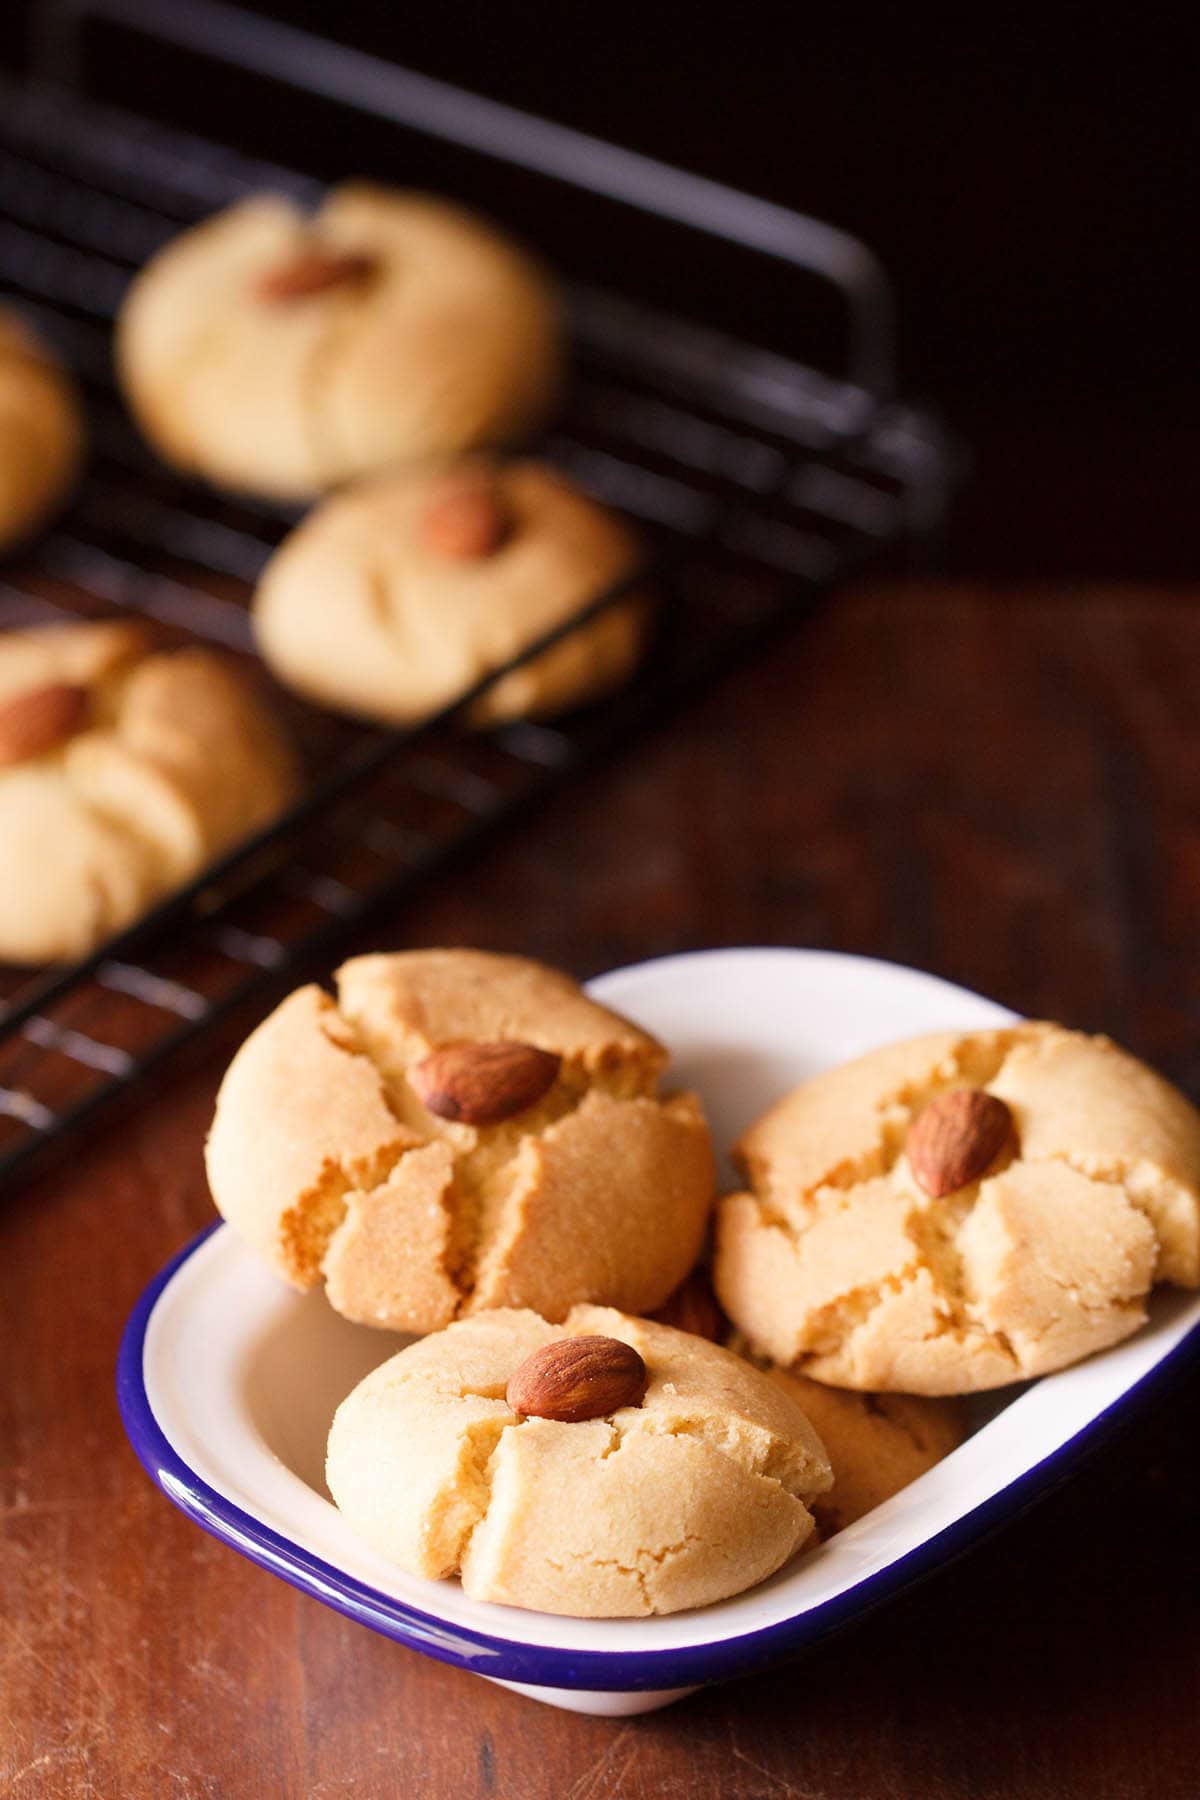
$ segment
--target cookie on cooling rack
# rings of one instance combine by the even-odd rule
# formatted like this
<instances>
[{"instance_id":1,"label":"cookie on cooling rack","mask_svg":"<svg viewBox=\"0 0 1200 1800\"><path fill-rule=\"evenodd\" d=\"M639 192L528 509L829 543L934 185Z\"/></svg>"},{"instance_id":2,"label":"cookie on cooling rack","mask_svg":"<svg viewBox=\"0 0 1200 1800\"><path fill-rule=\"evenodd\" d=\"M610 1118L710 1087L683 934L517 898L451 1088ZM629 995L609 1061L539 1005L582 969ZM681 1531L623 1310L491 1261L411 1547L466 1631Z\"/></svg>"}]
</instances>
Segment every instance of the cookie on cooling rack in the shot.
<instances>
[{"instance_id":1,"label":"cookie on cooling rack","mask_svg":"<svg viewBox=\"0 0 1200 1800\"><path fill-rule=\"evenodd\" d=\"M1047 1023L1024 1023L996 1031L937 1034L891 1045L816 1077L785 1098L744 1135L735 1153L753 1191L729 1196L718 1207L714 1274L724 1309L758 1350L819 1380L850 1388L944 1394L983 1389L1058 1369L1130 1335L1146 1318L1146 1296L1155 1280L1200 1286L1200 1114L1167 1082L1109 1041Z\"/></svg>"},{"instance_id":2,"label":"cookie on cooling rack","mask_svg":"<svg viewBox=\"0 0 1200 1800\"><path fill-rule=\"evenodd\" d=\"M357 715L391 723L410 723L432 713L636 570L640 550L630 531L555 470L532 460L502 465L473 460L433 472L392 474L326 499L284 542L266 568L254 600L254 625L261 652L279 679L313 699ZM638 656L648 609L643 598L619 601L495 685L474 708L473 723L551 714L608 690L629 674Z\"/></svg>"},{"instance_id":3,"label":"cookie on cooling rack","mask_svg":"<svg viewBox=\"0 0 1200 1800\"><path fill-rule=\"evenodd\" d=\"M0 634L0 960L53 961L83 954L193 874L215 855L280 811L295 789L292 757L274 724L223 659L203 649L155 653L143 628L134 623L74 624Z\"/></svg>"},{"instance_id":4,"label":"cookie on cooling rack","mask_svg":"<svg viewBox=\"0 0 1200 1800\"><path fill-rule=\"evenodd\" d=\"M284 1277L302 1289L322 1282L331 1305L348 1318L397 1330L427 1332L465 1314L496 1306L528 1306L561 1319L575 1302L596 1300L643 1312L661 1303L697 1259L712 1198L715 1169L707 1127L695 1095L659 1096L667 1052L639 1028L591 1000L565 975L524 959L458 949L359 956L337 972L337 1003L312 985L292 993L241 1047L222 1082L207 1148L207 1175L223 1217Z\"/></svg>"},{"instance_id":5,"label":"cookie on cooling rack","mask_svg":"<svg viewBox=\"0 0 1200 1800\"><path fill-rule=\"evenodd\" d=\"M457 1575L471 1598L577 1617L646 1616L706 1605L762 1582L784 1564L813 1533L812 1502L829 1487L830 1469L822 1444L799 1407L759 1372L727 1351L674 1329L595 1306L579 1306L558 1326L526 1309L484 1312L408 1347L367 1376L338 1407L329 1438L326 1479L346 1520L378 1553L415 1574L434 1579Z\"/></svg>"},{"instance_id":6,"label":"cookie on cooling rack","mask_svg":"<svg viewBox=\"0 0 1200 1800\"><path fill-rule=\"evenodd\" d=\"M28 537L65 497L77 474L83 450L83 428L77 397L68 377L17 315L0 308L0 553Z\"/></svg>"},{"instance_id":7,"label":"cookie on cooling rack","mask_svg":"<svg viewBox=\"0 0 1200 1800\"><path fill-rule=\"evenodd\" d=\"M118 323L118 364L127 397L147 437L168 460L219 484L267 496L297 500L385 467L521 437L545 415L557 389L561 357L559 305L545 276L525 255L482 220L430 196L355 184L336 188L312 216L282 196L262 195L242 201L171 241L144 269L129 292Z\"/></svg>"}]
</instances>

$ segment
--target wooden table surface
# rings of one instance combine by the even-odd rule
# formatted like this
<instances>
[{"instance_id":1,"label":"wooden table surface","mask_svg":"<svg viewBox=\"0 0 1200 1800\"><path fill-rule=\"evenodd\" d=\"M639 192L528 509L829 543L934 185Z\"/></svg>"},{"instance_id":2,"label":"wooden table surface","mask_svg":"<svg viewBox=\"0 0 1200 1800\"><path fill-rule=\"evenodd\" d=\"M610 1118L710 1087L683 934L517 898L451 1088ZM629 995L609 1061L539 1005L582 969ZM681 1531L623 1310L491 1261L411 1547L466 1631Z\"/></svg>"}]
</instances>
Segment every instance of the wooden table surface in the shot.
<instances>
[{"instance_id":1,"label":"wooden table surface","mask_svg":"<svg viewBox=\"0 0 1200 1800\"><path fill-rule=\"evenodd\" d=\"M356 1796L685 1797L922 1797L1195 1796L1199 1745L1196 1380L988 1546L805 1660L626 1723L579 1717L542 1707L390 1644L297 1593L195 1529L151 1486L125 1443L112 1399L119 1330L144 1282L210 1218L200 1148L227 1044L125 1124L81 1146L69 1165L6 1199L0 1214L0 1796ZM909 584L843 594L775 650L389 922L375 944L469 943L532 953L583 975L677 948L759 942L833 947L914 962L1033 1013L1105 1028L1200 1094L1200 995L1194 957L1200 908L1200 593L1154 589L982 589Z\"/></svg>"}]
</instances>

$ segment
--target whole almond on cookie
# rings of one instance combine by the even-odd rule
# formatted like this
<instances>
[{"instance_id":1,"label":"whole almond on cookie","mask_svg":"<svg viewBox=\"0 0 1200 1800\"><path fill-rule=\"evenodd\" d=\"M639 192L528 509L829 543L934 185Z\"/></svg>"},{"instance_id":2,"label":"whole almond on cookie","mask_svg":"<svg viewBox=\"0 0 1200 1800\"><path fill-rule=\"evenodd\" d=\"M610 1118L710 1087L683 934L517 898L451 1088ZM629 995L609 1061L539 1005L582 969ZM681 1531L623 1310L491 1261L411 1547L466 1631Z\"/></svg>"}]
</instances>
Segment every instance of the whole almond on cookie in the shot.
<instances>
[{"instance_id":1,"label":"whole almond on cookie","mask_svg":"<svg viewBox=\"0 0 1200 1800\"><path fill-rule=\"evenodd\" d=\"M526 1043L506 1040L487 1043L463 1042L442 1046L409 1071L409 1082L427 1110L444 1119L477 1125L497 1123L524 1111L545 1095L556 1078L562 1059L556 1054Z\"/></svg>"},{"instance_id":2,"label":"whole almond on cookie","mask_svg":"<svg viewBox=\"0 0 1200 1800\"><path fill-rule=\"evenodd\" d=\"M446 478L436 487L426 506L420 529L424 547L446 560L466 562L480 560L497 551L510 534L512 520L495 481L482 471L470 472L462 471Z\"/></svg>"},{"instance_id":3,"label":"whole almond on cookie","mask_svg":"<svg viewBox=\"0 0 1200 1800\"><path fill-rule=\"evenodd\" d=\"M86 722L89 708L88 689L77 685L58 682L31 689L14 697L0 709L0 767L21 763L51 751L77 733Z\"/></svg>"},{"instance_id":4,"label":"whole almond on cookie","mask_svg":"<svg viewBox=\"0 0 1200 1800\"><path fill-rule=\"evenodd\" d=\"M909 1129L905 1148L914 1176L925 1192L935 1199L955 1191L982 1175L1009 1141L1014 1131L1012 1115L1004 1101L982 1090L960 1089L943 1094L928 1104Z\"/></svg>"},{"instance_id":5,"label":"whole almond on cookie","mask_svg":"<svg viewBox=\"0 0 1200 1800\"><path fill-rule=\"evenodd\" d=\"M639 1405L644 1397L648 1378L644 1361L634 1348L620 1340L605 1336L568 1337L537 1349L522 1361L507 1382L506 1400L516 1413L564 1422L577 1422L609 1415L623 1407Z\"/></svg>"},{"instance_id":6,"label":"whole almond on cookie","mask_svg":"<svg viewBox=\"0 0 1200 1800\"><path fill-rule=\"evenodd\" d=\"M269 302L284 302L299 299L337 287L347 287L361 284L376 270L376 259L364 253L306 249L269 270L258 279L257 291L260 298Z\"/></svg>"}]
</instances>

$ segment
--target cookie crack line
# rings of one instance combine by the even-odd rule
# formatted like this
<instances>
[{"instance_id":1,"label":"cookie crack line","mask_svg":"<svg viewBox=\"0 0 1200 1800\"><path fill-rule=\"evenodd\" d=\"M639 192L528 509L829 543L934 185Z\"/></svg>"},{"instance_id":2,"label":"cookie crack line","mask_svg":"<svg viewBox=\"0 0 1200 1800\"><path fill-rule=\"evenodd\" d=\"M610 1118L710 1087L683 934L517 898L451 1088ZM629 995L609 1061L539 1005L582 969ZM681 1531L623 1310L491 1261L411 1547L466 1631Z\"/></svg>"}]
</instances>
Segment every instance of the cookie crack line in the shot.
<instances>
[{"instance_id":1,"label":"cookie crack line","mask_svg":"<svg viewBox=\"0 0 1200 1800\"><path fill-rule=\"evenodd\" d=\"M363 565L363 580L368 599L368 609L382 631L390 629L392 623L391 586L381 561L377 558L372 558Z\"/></svg>"},{"instance_id":2,"label":"cookie crack line","mask_svg":"<svg viewBox=\"0 0 1200 1800\"><path fill-rule=\"evenodd\" d=\"M506 1420L497 1434L487 1457L481 1463L475 1459L475 1472L482 1491L476 1516L466 1527L458 1545L456 1556L457 1569L460 1575L475 1536L486 1520L490 1511L494 1488L497 1459L506 1434L519 1422L515 1420Z\"/></svg>"},{"instance_id":3,"label":"cookie crack line","mask_svg":"<svg viewBox=\"0 0 1200 1800\"><path fill-rule=\"evenodd\" d=\"M342 345L361 326L371 304L369 295L345 292L326 295L321 329L303 362L299 383L307 446L314 473L314 486L328 485L330 465L342 467L346 447L338 442L329 417L328 400Z\"/></svg>"},{"instance_id":4,"label":"cookie crack line","mask_svg":"<svg viewBox=\"0 0 1200 1800\"><path fill-rule=\"evenodd\" d=\"M917 1255L914 1264L883 1281L881 1291L924 1269L931 1277L940 1295L970 1310L972 1303L967 1294L958 1241L967 1220L987 1187L1002 1170L964 1184L954 1195L927 1203L914 1194L914 1210L902 1226ZM1130 1189L1128 1167L1118 1162L1099 1168L1085 1155L1069 1149L1021 1157L1022 1167L1030 1170L1053 1165L1065 1166L1090 1181L1115 1189L1130 1207L1154 1225L1152 1199ZM805 1234L789 1217L778 1213L764 1197L755 1191L765 1226L782 1231L797 1246ZM863 1179L871 1181L894 1171L895 1163L888 1169L871 1169ZM839 1304L853 1302L870 1289L865 1286L851 1291ZM831 1184L850 1198L854 1190L823 1181L814 1193ZM1171 1178L1155 1165L1154 1172L1164 1183ZM949 1210L948 1202L962 1215L957 1217Z\"/></svg>"},{"instance_id":5,"label":"cookie crack line","mask_svg":"<svg viewBox=\"0 0 1200 1800\"><path fill-rule=\"evenodd\" d=\"M1086 1298L1081 1288L1076 1284L1061 1278L1045 1265L1039 1265L1039 1276L1068 1298L1074 1308L1093 1317L1103 1317L1111 1312L1114 1305L1133 1305L1145 1301L1146 1295L1143 1291L1120 1298L1092 1301ZM1035 1342L1040 1341L1053 1326L1052 1322L1042 1331L1029 1333Z\"/></svg>"},{"instance_id":6,"label":"cookie crack line","mask_svg":"<svg viewBox=\"0 0 1200 1800\"><path fill-rule=\"evenodd\" d=\"M218 312L211 312L189 337L180 344L170 363L169 376L164 369L157 380L165 392L168 388L177 392L190 386L193 379L203 374L211 352L222 343L227 329L227 318ZM171 452L178 465L193 470L200 466L190 445L182 449L175 443Z\"/></svg>"},{"instance_id":7,"label":"cookie crack line","mask_svg":"<svg viewBox=\"0 0 1200 1800\"><path fill-rule=\"evenodd\" d=\"M854 1340L867 1325L886 1296L898 1297L913 1285L915 1278L923 1272L930 1274L939 1298L957 1299L957 1305L943 1315L934 1329L922 1332L918 1341L927 1343L950 1334L965 1338L982 1336L1019 1371L1021 1363L1007 1335L978 1316L973 1304L963 1296L948 1296L938 1281L936 1272L918 1257L905 1270L885 1276L877 1282L858 1286L822 1311L840 1311L850 1306L859 1315L829 1343L800 1351L788 1366L801 1373L811 1364L833 1355L853 1353Z\"/></svg>"},{"instance_id":8,"label":"cookie crack line","mask_svg":"<svg viewBox=\"0 0 1200 1800\"><path fill-rule=\"evenodd\" d=\"M120 809L107 806L81 782L69 758L63 762L61 773L74 802L95 821L114 832L153 861L161 864L167 861L170 853L162 838ZM114 739L140 770L155 767L145 755L132 750L120 727L119 704L135 668L142 659L135 656L98 677L89 684L94 706L103 696L104 716L85 730Z\"/></svg>"},{"instance_id":9,"label":"cookie crack line","mask_svg":"<svg viewBox=\"0 0 1200 1800\"><path fill-rule=\"evenodd\" d=\"M98 823L122 837L128 845L139 850L152 861L160 865L167 861L169 853L161 839L120 810L106 806L72 777L68 769L63 772L73 799ZM138 758L140 766L145 767L145 760Z\"/></svg>"},{"instance_id":10,"label":"cookie crack line","mask_svg":"<svg viewBox=\"0 0 1200 1800\"><path fill-rule=\"evenodd\" d=\"M636 1423L625 1425L612 1415L602 1418L609 1431L608 1441L595 1457L598 1465L613 1456L641 1429L652 1435L676 1437L690 1436L698 1438L740 1472L749 1473L800 1503L811 1517L811 1502L764 1466L741 1461L707 1429L703 1418L672 1422L667 1430L657 1431L650 1415L641 1415ZM517 1415L502 1422L485 1461L473 1460L473 1471L482 1490L478 1510L461 1539L456 1562L460 1570L467 1560L476 1533L484 1527L490 1512L498 1461L510 1434L536 1421L532 1415ZM652 1597L645 1586L645 1560L660 1568L670 1557L684 1553L693 1544L705 1542L698 1534L690 1533L677 1542L641 1553L638 1566L631 1567L617 1559L592 1558L586 1552L568 1553L571 1561L582 1561L596 1567L612 1567L637 1579L645 1601L652 1608ZM475 1387L462 1387L457 1397L491 1399L498 1397ZM463 1431L462 1440L469 1445L477 1428ZM563 1564L547 1556L548 1564L562 1572ZM575 1429L570 1423L558 1422L562 1431ZM717 1543L711 1545L714 1552L725 1554Z\"/></svg>"},{"instance_id":11,"label":"cookie crack line","mask_svg":"<svg viewBox=\"0 0 1200 1800\"><path fill-rule=\"evenodd\" d=\"M916 1210L905 1227L937 1289L963 1317L959 1328L984 1332L1019 1367L1021 1362L1008 1335L981 1317L979 1307L967 1290L966 1277L958 1244L965 1225L993 1178L986 1174L963 1188L957 1202L962 1215L938 1214L939 1203ZM1030 1170L1053 1165L1065 1166L1088 1180L1115 1190L1131 1210L1147 1220L1155 1234L1155 1259L1162 1254L1150 1209L1127 1187L1128 1173L1118 1161L1102 1171L1088 1165L1088 1157L1069 1150L1048 1152L1022 1160L1022 1166ZM1082 1311L1097 1317L1107 1311L1108 1301L1089 1302L1077 1285L1060 1280L1045 1264L1039 1264L1040 1273L1071 1300ZM940 1238L938 1217L947 1219L946 1233L931 1255L930 1243Z\"/></svg>"},{"instance_id":12,"label":"cookie crack line","mask_svg":"<svg viewBox=\"0 0 1200 1800\"><path fill-rule=\"evenodd\" d=\"M1117 1161L1099 1168L1091 1166L1088 1158L1074 1150L1050 1152L1029 1161L1028 1167L1056 1163L1069 1168L1089 1180L1116 1189L1131 1208L1142 1216L1150 1226L1155 1238L1155 1271L1162 1261L1164 1245L1154 1214L1154 1197L1134 1190L1129 1186L1130 1173L1127 1165ZM1154 1163L1150 1163L1156 1179L1169 1188L1176 1184L1168 1172Z\"/></svg>"},{"instance_id":13,"label":"cookie crack line","mask_svg":"<svg viewBox=\"0 0 1200 1800\"><path fill-rule=\"evenodd\" d=\"M765 1466L770 1454L783 1440L768 1432L770 1439L761 1461L749 1462L738 1458L725 1440L710 1430L710 1422L703 1414L672 1420L661 1427L656 1421L655 1415L642 1404L588 1420L588 1424L605 1423L610 1437L595 1459L600 1463L618 1453L634 1437L641 1434L657 1437L690 1437L702 1442L740 1472L752 1474L807 1504L802 1495L786 1484L781 1476ZM575 1430L575 1422L539 1419L538 1415L515 1413L504 1421L496 1442L495 1453L508 1433L532 1423L555 1425L566 1431ZM486 1386L461 1386L455 1398L491 1401L505 1398L497 1382ZM423 1375L403 1373L388 1387L388 1391L427 1379ZM627 1421L620 1419L621 1412L632 1412L637 1416Z\"/></svg>"},{"instance_id":14,"label":"cookie crack line","mask_svg":"<svg viewBox=\"0 0 1200 1800\"><path fill-rule=\"evenodd\" d=\"M902 1270L886 1275L873 1282L860 1284L816 1312L818 1318L851 1311L859 1315L847 1323L831 1344L801 1352L801 1357L805 1360L826 1356L845 1343L865 1324L886 1295L898 1296L903 1293L924 1265L915 1259Z\"/></svg>"},{"instance_id":15,"label":"cookie crack line","mask_svg":"<svg viewBox=\"0 0 1200 1800\"><path fill-rule=\"evenodd\" d=\"M452 1177L445 1196L453 1243L447 1247L442 1260L445 1275L458 1294L454 1317L461 1317L476 1288L479 1269L506 1227L505 1198L511 1198L514 1186L512 1175L527 1142L538 1139L541 1131L521 1129L518 1119L504 1122L516 1126L517 1135L511 1152L474 1184L472 1164L487 1159L478 1155L488 1140L460 1150L451 1138L437 1131L401 1147L379 1175L364 1186L347 1171L346 1199L364 1197L387 1183L408 1154L435 1142L448 1143L452 1154ZM330 1043L345 1054L363 1056L378 1079L381 1100L402 1131L414 1130L401 1116L392 1092L392 1078L374 1051L369 1036L342 1012L336 995L328 995L335 1016L321 1025ZM577 1066L564 1056L555 1090L563 1108L547 1124L543 1119L540 1130L548 1132L578 1112L592 1091L605 1091L609 1071L597 1069L590 1080L561 1080ZM501 1196L499 1204L488 1205L485 1189ZM343 1031L350 1042L341 1042L330 1026ZM657 1098L636 1094L632 1098Z\"/></svg>"},{"instance_id":16,"label":"cookie crack line","mask_svg":"<svg viewBox=\"0 0 1200 1800\"><path fill-rule=\"evenodd\" d=\"M460 1571L467 1559L472 1541L489 1516L493 1494L497 1465L504 1443L511 1433L534 1421L532 1415L515 1414L501 1422L487 1457L481 1464L477 1458L473 1459L474 1472L482 1491L476 1516L466 1528L457 1552L457 1565ZM608 1424L612 1435L608 1444L597 1459L603 1461L618 1448L626 1435L611 1417L603 1421ZM474 1398L493 1399L503 1397L485 1393L476 1388L463 1387L459 1393L459 1399ZM465 1430L461 1436L469 1445L478 1427Z\"/></svg>"},{"instance_id":17,"label":"cookie crack line","mask_svg":"<svg viewBox=\"0 0 1200 1800\"><path fill-rule=\"evenodd\" d=\"M914 1261L880 1283L863 1284L816 1313L814 1335L821 1335L820 1325L844 1327L833 1340L804 1350L795 1362L801 1368L826 1355L853 1355L854 1341L888 1293L900 1293L924 1272L932 1285L935 1304L945 1315L935 1330L920 1332L922 1343L952 1333L965 1339L983 1339L1018 1372L1028 1360L971 1295L960 1247L963 1229L994 1181L1002 1178L1006 1164L1001 1164L932 1205L917 1193L902 1228L915 1253ZM880 1136L867 1152L838 1164L788 1203L762 1166L747 1158L746 1169L764 1225L781 1230L795 1251L802 1245L808 1221L796 1217L795 1205L819 1206L824 1191L852 1206L855 1185L894 1176L903 1156L908 1130L925 1105L966 1077L983 1089L999 1081L1013 1058L1036 1032L1032 1026L1018 1026L1002 1033L983 1049L969 1043L956 1046L929 1078L895 1090L876 1105ZM1156 1162L1146 1165L1142 1191L1138 1192L1128 1159L1115 1156L1098 1163L1080 1149L1047 1150L1020 1160L1027 1171L1058 1164L1111 1189L1154 1231L1156 1263L1164 1254L1157 1213L1175 1182ZM1080 1313L1095 1318L1106 1312L1106 1302L1090 1301L1078 1286L1042 1271Z\"/></svg>"},{"instance_id":18,"label":"cookie crack line","mask_svg":"<svg viewBox=\"0 0 1200 1800\"><path fill-rule=\"evenodd\" d=\"M599 1415L586 1423L604 1423L610 1432L608 1440L595 1459L601 1463L616 1454L636 1436L671 1437L689 1437L701 1442L740 1472L754 1475L808 1506L804 1496L768 1466L772 1455L786 1442L766 1427L740 1413L733 1414L732 1418L757 1427L769 1441L763 1447L762 1456L748 1460L740 1458L734 1453L727 1436L712 1430L712 1421L703 1412L672 1418L661 1425L654 1410L647 1408L644 1401L635 1405L618 1408L614 1413ZM457 1398L492 1400L503 1398L503 1393L476 1386L462 1386ZM496 1446L497 1450L508 1432L535 1421L538 1415L514 1413L513 1417L505 1422ZM575 1428L572 1421L539 1420L542 1425L553 1424L569 1432ZM621 1418L622 1413L634 1415L626 1420Z\"/></svg>"},{"instance_id":19,"label":"cookie crack line","mask_svg":"<svg viewBox=\"0 0 1200 1800\"><path fill-rule=\"evenodd\" d=\"M565 1574L567 1563L584 1563L595 1568L613 1568L622 1573L635 1576L644 1575L643 1563L647 1562L659 1567L670 1557L686 1551L691 1545L704 1543L720 1553L721 1547L698 1533L686 1533L682 1539L654 1550L649 1548L639 1551L637 1561L631 1565L616 1557L597 1557L586 1551L565 1551L562 1560L546 1556L548 1565Z\"/></svg>"},{"instance_id":20,"label":"cookie crack line","mask_svg":"<svg viewBox=\"0 0 1200 1800\"><path fill-rule=\"evenodd\" d=\"M655 1611L654 1600L649 1588L647 1573L639 1561L632 1565L625 1563L618 1558L603 1558L593 1556L586 1552L567 1552L565 1561L545 1556L546 1565L561 1575L566 1575L570 1564L577 1565L581 1563L592 1569L611 1569L630 1578L635 1582L643 1605L647 1613L652 1615Z\"/></svg>"},{"instance_id":21,"label":"cookie crack line","mask_svg":"<svg viewBox=\"0 0 1200 1800\"><path fill-rule=\"evenodd\" d=\"M965 1082L984 1090L1002 1075L1012 1054L1029 1038L1029 1027L1017 1026L997 1031L998 1041L985 1059L973 1055L979 1047L963 1041L949 1053L950 1068L944 1075L937 1072L922 1082L902 1086L875 1103L874 1111L880 1127L876 1144L858 1157L846 1157L797 1198L809 1203L824 1189L846 1194L863 1182L892 1174L903 1156L907 1132L921 1111L940 1095ZM751 1190L762 1208L771 1214L769 1221L791 1226L791 1221L760 1174L747 1159L744 1166ZM905 1115L901 1118L889 1117L898 1110Z\"/></svg>"},{"instance_id":22,"label":"cookie crack line","mask_svg":"<svg viewBox=\"0 0 1200 1800\"><path fill-rule=\"evenodd\" d=\"M709 1421L702 1415L671 1421L667 1427L659 1428L653 1421L653 1415L647 1415L643 1428L649 1435L664 1437L689 1437L701 1442L742 1474L750 1474L772 1485L807 1507L809 1503L802 1494L786 1484L781 1475L773 1472L766 1466L766 1459L774 1449L785 1441L768 1432L771 1440L765 1451L763 1463L742 1461L733 1453L729 1444L709 1430Z\"/></svg>"}]
</instances>

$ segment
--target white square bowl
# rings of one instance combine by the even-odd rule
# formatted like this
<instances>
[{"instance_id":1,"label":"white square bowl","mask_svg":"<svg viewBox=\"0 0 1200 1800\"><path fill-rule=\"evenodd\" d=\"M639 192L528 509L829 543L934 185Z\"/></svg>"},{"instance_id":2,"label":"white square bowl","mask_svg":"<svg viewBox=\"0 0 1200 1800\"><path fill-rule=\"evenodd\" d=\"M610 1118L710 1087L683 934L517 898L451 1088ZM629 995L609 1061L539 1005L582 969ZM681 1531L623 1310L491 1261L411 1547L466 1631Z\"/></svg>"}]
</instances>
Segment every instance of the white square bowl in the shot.
<instances>
[{"instance_id":1,"label":"white square bowl","mask_svg":"<svg viewBox=\"0 0 1200 1800\"><path fill-rule=\"evenodd\" d=\"M598 1621L554 1617L469 1600L456 1582L426 1582L391 1566L355 1538L328 1497L323 1478L324 1441L335 1406L356 1381L406 1340L341 1320L319 1294L297 1295L264 1269L228 1228L220 1225L186 1248L150 1285L131 1317L119 1354L118 1397L129 1440L154 1481L197 1523L304 1591L399 1642L564 1708L616 1716L654 1709L694 1689L795 1655L957 1555L1071 1471L1081 1452L1200 1349L1200 1296L1165 1289L1154 1295L1150 1324L1128 1341L1071 1369L982 1400L979 1427L957 1451L891 1500L746 1595L666 1618ZM919 972L862 958L802 950L740 949L671 957L615 972L592 983L589 991L662 1038L673 1050L672 1076L701 1092L718 1146L727 1146L768 1104L804 1077L891 1039L942 1028L972 1029L1007 1023L1014 1015L991 1002Z\"/></svg>"}]
</instances>

